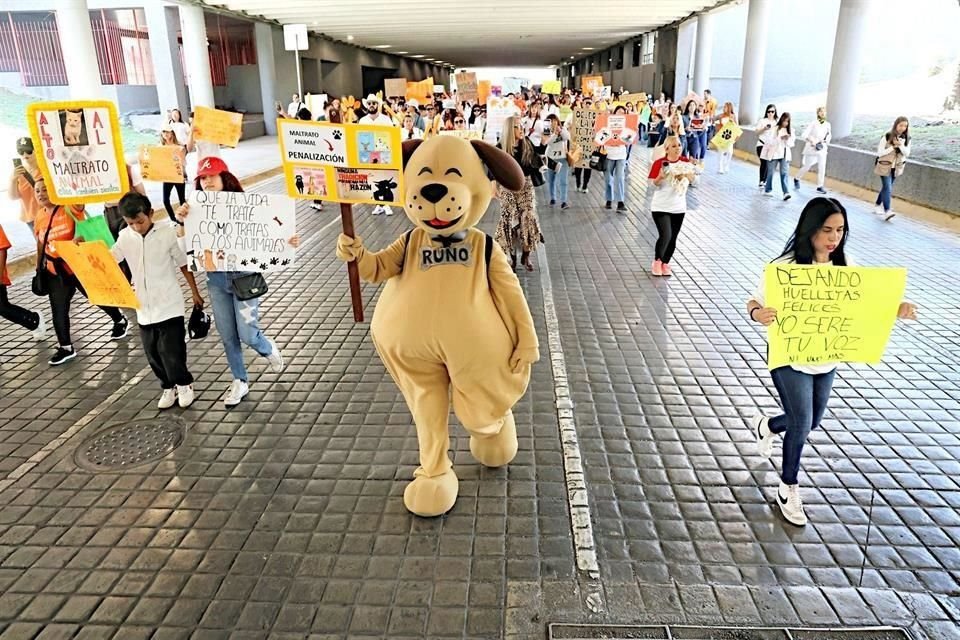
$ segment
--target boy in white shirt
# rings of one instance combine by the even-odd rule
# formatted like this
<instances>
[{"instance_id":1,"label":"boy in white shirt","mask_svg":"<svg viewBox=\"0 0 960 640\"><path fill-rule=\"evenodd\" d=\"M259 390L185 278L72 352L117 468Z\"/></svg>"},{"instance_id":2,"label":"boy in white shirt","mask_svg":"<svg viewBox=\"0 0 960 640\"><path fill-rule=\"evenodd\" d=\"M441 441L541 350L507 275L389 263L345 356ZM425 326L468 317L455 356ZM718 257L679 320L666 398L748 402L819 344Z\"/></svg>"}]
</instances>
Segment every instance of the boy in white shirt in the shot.
<instances>
[{"instance_id":1,"label":"boy in white shirt","mask_svg":"<svg viewBox=\"0 0 960 640\"><path fill-rule=\"evenodd\" d=\"M186 340L183 300L176 274L178 268L190 286L194 305L202 308L204 301L199 292L194 276L187 268L187 256L178 242L175 225L154 225L152 218L152 206L147 196L131 191L120 199L119 209L127 225L120 233L111 251L117 262L126 260L132 273L132 282L140 304L137 315L144 352L154 373L160 381L163 391L157 406L161 409L171 408L176 401L182 409L190 406L194 399L193 378L187 367Z\"/></svg>"}]
</instances>

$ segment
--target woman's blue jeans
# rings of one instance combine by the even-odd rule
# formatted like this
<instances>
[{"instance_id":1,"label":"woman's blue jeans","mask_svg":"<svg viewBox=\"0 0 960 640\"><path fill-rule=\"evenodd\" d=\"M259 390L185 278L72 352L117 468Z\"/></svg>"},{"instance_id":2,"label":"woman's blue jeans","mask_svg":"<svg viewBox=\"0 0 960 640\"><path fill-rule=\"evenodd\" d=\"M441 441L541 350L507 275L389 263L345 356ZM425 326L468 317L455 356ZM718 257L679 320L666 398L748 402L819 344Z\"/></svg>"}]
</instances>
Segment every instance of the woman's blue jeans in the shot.
<instances>
[{"instance_id":1,"label":"woman's blue jeans","mask_svg":"<svg viewBox=\"0 0 960 640\"><path fill-rule=\"evenodd\" d=\"M889 175L881 176L881 188L876 201L876 205L882 205L885 212L890 211L891 207L892 190L896 177L895 170L891 169Z\"/></svg>"},{"instance_id":2,"label":"woman's blue jeans","mask_svg":"<svg viewBox=\"0 0 960 640\"><path fill-rule=\"evenodd\" d=\"M772 159L767 161L767 169L765 187L765 192L770 193L773 189L773 177L775 169L779 164L779 174L782 192L785 196L789 193L787 183L788 162L782 158L780 159Z\"/></svg>"},{"instance_id":3,"label":"woman's blue jeans","mask_svg":"<svg viewBox=\"0 0 960 640\"><path fill-rule=\"evenodd\" d=\"M565 158L557 161L557 171L548 170L546 173L551 202L555 200L563 203L567 201L569 177L569 168Z\"/></svg>"},{"instance_id":4,"label":"woman's blue jeans","mask_svg":"<svg viewBox=\"0 0 960 640\"><path fill-rule=\"evenodd\" d=\"M247 372L244 361L243 347L244 343L262 356L268 356L272 351L272 345L259 327L259 298L243 301L237 299L234 295L232 287L233 278L247 274L240 272L208 272L208 291L211 298L215 323L222 342L233 378L247 382Z\"/></svg>"},{"instance_id":5,"label":"woman's blue jeans","mask_svg":"<svg viewBox=\"0 0 960 640\"><path fill-rule=\"evenodd\" d=\"M613 202L623 202L625 199L625 170L626 160L611 160L607 159L605 178L606 185L605 190L605 200Z\"/></svg>"},{"instance_id":6,"label":"woman's blue jeans","mask_svg":"<svg viewBox=\"0 0 960 640\"><path fill-rule=\"evenodd\" d=\"M784 434L782 453L782 465L781 478L784 483L790 485L797 484L801 456L809 433L819 426L825 412L831 392L836 370L821 374L813 375L797 371L788 366L784 366L771 371L771 376L780 397L784 413L769 420L769 427L772 433Z\"/></svg>"}]
</instances>

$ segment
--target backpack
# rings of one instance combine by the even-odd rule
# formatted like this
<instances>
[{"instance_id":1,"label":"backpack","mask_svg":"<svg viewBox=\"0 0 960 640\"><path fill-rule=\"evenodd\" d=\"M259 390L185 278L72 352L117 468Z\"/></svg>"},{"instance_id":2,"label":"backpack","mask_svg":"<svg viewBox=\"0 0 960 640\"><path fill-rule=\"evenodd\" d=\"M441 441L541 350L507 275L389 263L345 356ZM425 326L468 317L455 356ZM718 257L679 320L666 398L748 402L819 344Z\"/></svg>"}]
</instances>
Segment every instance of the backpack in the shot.
<instances>
[{"instance_id":1,"label":"backpack","mask_svg":"<svg viewBox=\"0 0 960 640\"><path fill-rule=\"evenodd\" d=\"M485 264L489 273L489 266L492 255L494 238L488 234L484 234L485 238L484 256ZM403 259L401 263L401 268L400 273L402 273L405 265L405 261L407 250L414 229L412 229L407 231L404 235L405 240L404 247Z\"/></svg>"}]
</instances>

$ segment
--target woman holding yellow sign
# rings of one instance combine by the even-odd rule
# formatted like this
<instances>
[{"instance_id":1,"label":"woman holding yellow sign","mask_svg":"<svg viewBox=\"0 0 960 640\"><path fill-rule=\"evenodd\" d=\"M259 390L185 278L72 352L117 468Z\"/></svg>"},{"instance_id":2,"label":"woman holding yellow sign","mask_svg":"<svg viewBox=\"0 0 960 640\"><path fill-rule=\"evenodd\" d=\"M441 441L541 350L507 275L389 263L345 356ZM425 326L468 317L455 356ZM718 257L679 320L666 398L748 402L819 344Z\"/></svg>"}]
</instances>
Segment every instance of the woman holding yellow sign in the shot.
<instances>
[{"instance_id":1,"label":"woman holding yellow sign","mask_svg":"<svg viewBox=\"0 0 960 640\"><path fill-rule=\"evenodd\" d=\"M775 435L783 435L781 479L776 502L786 520L796 526L805 526L807 519L799 493L798 476L801 456L808 436L821 423L831 392L838 362L834 361L820 364L789 365L771 369L771 376L780 397L784 413L775 417L755 416L751 423L761 457L769 458L772 454ZM846 210L835 198L817 197L810 201L803 210L795 231L781 255L772 263L847 267L853 266L845 253L845 242L849 231ZM765 302L768 292L763 278L747 305L747 311L752 321L768 327L778 321L778 309L766 306ZM916 306L904 301L899 306L897 317L903 319L916 319Z\"/></svg>"}]
</instances>

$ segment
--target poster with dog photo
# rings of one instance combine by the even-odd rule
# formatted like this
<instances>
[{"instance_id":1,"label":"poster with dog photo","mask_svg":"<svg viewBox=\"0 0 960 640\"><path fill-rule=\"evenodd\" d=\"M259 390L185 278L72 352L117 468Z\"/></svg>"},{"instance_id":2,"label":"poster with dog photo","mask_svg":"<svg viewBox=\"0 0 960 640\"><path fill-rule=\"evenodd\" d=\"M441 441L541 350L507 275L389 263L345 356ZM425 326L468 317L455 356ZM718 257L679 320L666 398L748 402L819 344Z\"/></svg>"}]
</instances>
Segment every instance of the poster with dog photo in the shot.
<instances>
[{"instance_id":1,"label":"poster with dog photo","mask_svg":"<svg viewBox=\"0 0 960 640\"><path fill-rule=\"evenodd\" d=\"M128 191L128 175L124 159L116 106L109 101L70 101L66 102L42 102L29 105L27 109L28 122L39 166L52 201L61 204L81 204L114 201Z\"/></svg>"}]
</instances>

